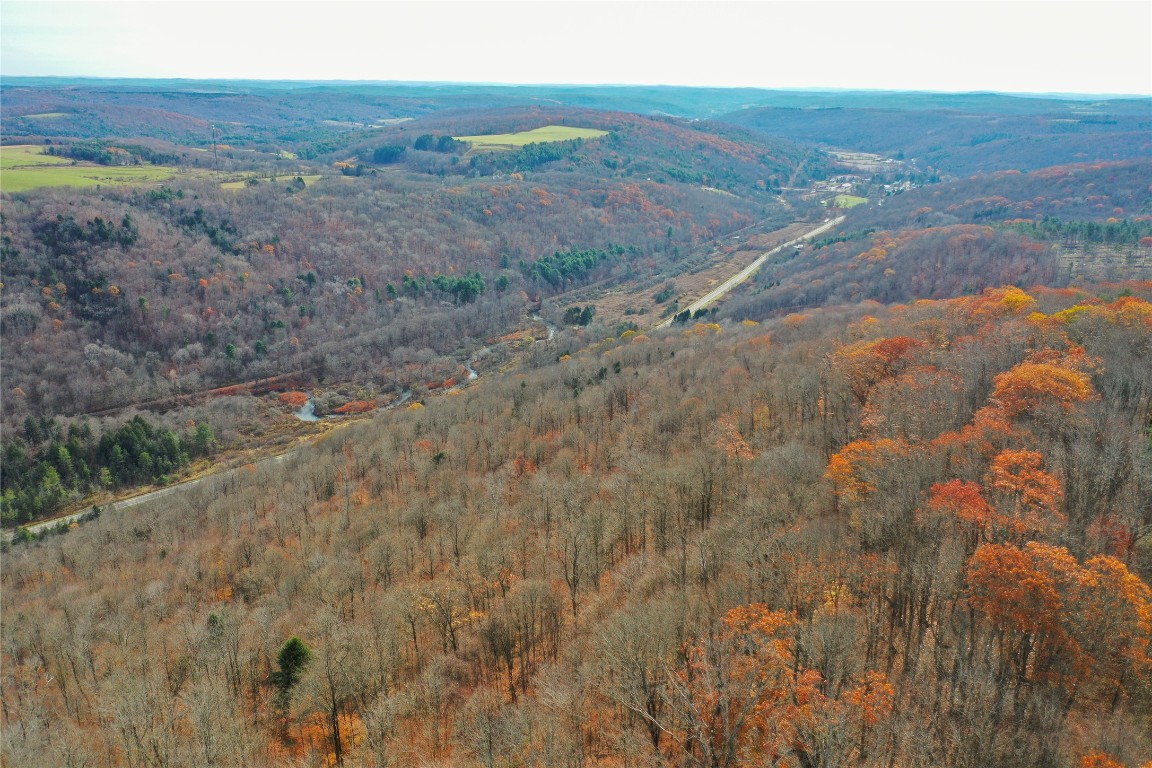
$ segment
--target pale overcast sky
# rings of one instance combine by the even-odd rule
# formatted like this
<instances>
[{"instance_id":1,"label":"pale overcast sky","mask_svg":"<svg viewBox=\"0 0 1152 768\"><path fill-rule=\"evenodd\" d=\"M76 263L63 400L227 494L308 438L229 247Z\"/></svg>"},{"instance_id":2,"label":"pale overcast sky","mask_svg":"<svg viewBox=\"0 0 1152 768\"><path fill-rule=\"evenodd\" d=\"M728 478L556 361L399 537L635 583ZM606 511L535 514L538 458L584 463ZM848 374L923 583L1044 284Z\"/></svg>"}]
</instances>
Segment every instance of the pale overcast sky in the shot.
<instances>
[{"instance_id":1,"label":"pale overcast sky","mask_svg":"<svg viewBox=\"0 0 1152 768\"><path fill-rule=\"evenodd\" d=\"M340 80L369 80L742 86L1131 94L1152 95L1152 2L1086 2L945 0L757 2L574 0L437 0L369 2L155 0L131 2L37 0L33 2L0 0L0 76L25 75Z\"/></svg>"}]
</instances>

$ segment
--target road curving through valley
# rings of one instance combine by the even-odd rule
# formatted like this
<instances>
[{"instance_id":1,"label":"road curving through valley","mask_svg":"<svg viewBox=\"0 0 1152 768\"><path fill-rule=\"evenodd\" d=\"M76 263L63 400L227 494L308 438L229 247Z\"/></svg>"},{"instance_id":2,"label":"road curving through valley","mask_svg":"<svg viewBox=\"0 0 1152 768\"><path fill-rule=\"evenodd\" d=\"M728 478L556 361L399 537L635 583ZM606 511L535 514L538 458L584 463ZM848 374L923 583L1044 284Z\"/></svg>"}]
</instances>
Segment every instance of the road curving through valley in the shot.
<instances>
[{"instance_id":1,"label":"road curving through valley","mask_svg":"<svg viewBox=\"0 0 1152 768\"><path fill-rule=\"evenodd\" d=\"M710 291L703 297L690 304L683 310L670 316L655 326L656 329L669 327L674 322L676 315L686 311L692 314L711 305L757 272L769 258L788 248L809 240L833 228L844 221L845 216L840 216L823 223L801 236L786 242L764 253L745 268Z\"/></svg>"}]
</instances>

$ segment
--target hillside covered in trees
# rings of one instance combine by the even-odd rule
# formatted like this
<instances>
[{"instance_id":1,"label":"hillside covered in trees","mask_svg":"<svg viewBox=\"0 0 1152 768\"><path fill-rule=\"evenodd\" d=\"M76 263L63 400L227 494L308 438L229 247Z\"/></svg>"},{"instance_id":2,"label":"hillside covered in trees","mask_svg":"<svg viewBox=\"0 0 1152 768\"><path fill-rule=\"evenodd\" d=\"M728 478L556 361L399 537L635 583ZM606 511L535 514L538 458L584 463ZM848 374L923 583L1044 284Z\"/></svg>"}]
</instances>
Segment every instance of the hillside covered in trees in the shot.
<instances>
[{"instance_id":1,"label":"hillside covered in trees","mask_svg":"<svg viewBox=\"0 0 1152 768\"><path fill-rule=\"evenodd\" d=\"M799 252L781 254L757 274L756 279L723 307L723 316L742 319L830 304L871 300L885 303L957 296L1007 284L1042 284L1058 288L1089 281L1131 278L1152 279L1152 196L1146 183L1152 172L1152 161L1138 160L1048 167L1028 173L1006 172L926 186L853 208L832 236L821 238Z\"/></svg>"},{"instance_id":2,"label":"hillside covered in trees","mask_svg":"<svg viewBox=\"0 0 1152 768\"><path fill-rule=\"evenodd\" d=\"M819 157L792 144L716 134L678 121L647 121L615 113L601 115L494 111L458 121L452 131L498 126L510 131L563 119L601 124L611 133L539 162L522 158L538 144L505 155L507 167L444 173L456 154L415 149L422 137L447 128L443 123L407 127L409 165L378 170L327 158L323 175L308 183L290 173L230 189L202 176L148 188L42 189L11 197L3 215L5 381L4 435L34 465L27 482L52 486L50 455L39 456L23 425L29 416L110 419L108 429L118 429L124 409L141 404L165 414L163 428L180 430L188 420L205 421L226 446L237 433L237 409L252 411L251 397L225 408L220 401L250 393L256 380L261 391L341 386L320 404L325 413L354 402L388 402L460 381L467 356L493 339L527 327L540 302L589 283L656 280L662 268L721 235L753 225L767 229L786 224L798 211L771 188L820 170ZM3 516L9 523L48 513L57 505L30 501ZM100 484L81 473L75 494L43 491L43 499L74 500ZM25 483L9 474L4 487L19 495ZM159 469L144 481L168 477ZM244 422L268 420L251 412Z\"/></svg>"},{"instance_id":3,"label":"hillside covered in trees","mask_svg":"<svg viewBox=\"0 0 1152 768\"><path fill-rule=\"evenodd\" d=\"M956 178L1008 169L1024 171L1055 165L1152 157L1148 106L1145 99L1068 100L983 94L902 94L831 95L821 98L800 94L791 104L749 108L733 112L720 119L777 137L797 139L822 146L882 153L916 160L919 164Z\"/></svg>"},{"instance_id":4,"label":"hillside covered in trees","mask_svg":"<svg viewBox=\"0 0 1152 768\"><path fill-rule=\"evenodd\" d=\"M168 181L3 193L0 522L7 528L73 510L82 522L17 528L0 558L0 763L74 766L637 766L1147 768L1152 757L1152 197L1146 100L1039 99L983 94L808 93L726 89L4 80L3 143L56 167L171 167ZM693 319L679 310L763 255L760 272ZM163 485L163 496L117 509L107 501Z\"/></svg>"},{"instance_id":5,"label":"hillside covered in trees","mask_svg":"<svg viewBox=\"0 0 1152 768\"><path fill-rule=\"evenodd\" d=\"M1150 754L1152 603L1150 418L1152 311L1147 284L1112 287L1110 296L1076 290L999 288L961 299L817 310L761 324L705 325L597 341L575 332L537 343L526 367L341 433L291 462L195 489L157 512L134 508L4 557L5 746L7 761L70 764L84 756L116 765L273 765L310 755L365 767L440 761L464 765L734 765L765 761L795 765L1136 765Z\"/></svg>"}]
</instances>

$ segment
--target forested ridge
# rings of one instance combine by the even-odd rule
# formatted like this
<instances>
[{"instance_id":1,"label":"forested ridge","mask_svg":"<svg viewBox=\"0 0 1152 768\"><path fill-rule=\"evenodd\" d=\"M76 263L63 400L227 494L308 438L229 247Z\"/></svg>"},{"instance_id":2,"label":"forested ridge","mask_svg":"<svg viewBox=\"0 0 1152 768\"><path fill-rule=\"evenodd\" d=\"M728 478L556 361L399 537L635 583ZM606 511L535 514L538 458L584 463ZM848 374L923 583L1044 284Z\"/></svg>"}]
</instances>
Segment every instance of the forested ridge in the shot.
<instances>
[{"instance_id":1,"label":"forested ridge","mask_svg":"<svg viewBox=\"0 0 1152 768\"><path fill-rule=\"evenodd\" d=\"M1076 162L1115 161L1151 156L1148 99L1117 99L1095 102L1071 100L1018 98L985 94L953 94L951 99L941 99L932 95L909 94L858 98L831 96L823 104L813 97L798 97L796 105L741 109L719 118L773 136L816 143L821 146L847 148L915 158L921 165L957 178L1012 169L1024 171Z\"/></svg>"},{"instance_id":2,"label":"forested ridge","mask_svg":"<svg viewBox=\"0 0 1152 768\"><path fill-rule=\"evenodd\" d=\"M1145 160L1053 166L1026 173L1007 171L932 185L881 198L878 205L861 205L847 212L844 224L799 253L784 253L759 272L752 284L722 309L726 317L758 319L766 314L855 301L905 302L920 298L948 298L1006 284L1041 284L1059 287L1094 281L1152 277L1152 197L1147 184L1152 164ZM1090 263L1070 258L1077 254L1093 257Z\"/></svg>"},{"instance_id":3,"label":"forested ridge","mask_svg":"<svg viewBox=\"0 0 1152 768\"><path fill-rule=\"evenodd\" d=\"M84 496L94 490L116 490L155 483L166 486L170 475L187 466L193 459L208 456L217 440L208 423L201 422L181 435L170 429L158 428L139 414L119 427L96 435L87 421L79 421L65 428L54 418L28 416L20 438L6 441L3 454L4 470L0 495L0 520L6 526L34 521L52 513L71 496Z\"/></svg>"},{"instance_id":4,"label":"forested ridge","mask_svg":"<svg viewBox=\"0 0 1152 768\"><path fill-rule=\"evenodd\" d=\"M387 396L459 375L461 352L515 329L539 301L591 281L655 280L660 270L716 236L757 223L787 222L794 213L766 192L759 200L722 195L682 181L634 179L632 171L614 176L599 162L589 167L450 181L416 170L352 178L330 175L314 186L294 185L291 175L235 191L200 181L148 189L33 192L7 200L3 216L4 306L1 318L6 347L5 430L14 435L28 414L90 415L143 402L180 402L191 394L291 373L298 385L336 379L358 382L363 396ZM802 174L795 158L761 170Z\"/></svg>"},{"instance_id":5,"label":"forested ridge","mask_svg":"<svg viewBox=\"0 0 1152 768\"><path fill-rule=\"evenodd\" d=\"M445 175L492 175L537 169L545 165L552 170L664 183L694 183L727 190L759 201L770 200L782 187L827 174L832 164L823 153L797 143L781 140L718 121L688 121L667 117L654 117L611 111L531 107L450 112L372 132L370 141L348 141L322 155L327 159L338 160L353 155L362 163L369 163L381 147L406 150L393 160L408 168ZM453 136L493 134L530 130L544 125L569 125L608 131L608 135L594 139L529 144L510 152L475 153L463 158L466 146L439 148L440 141ZM421 139L434 138L438 146L422 145Z\"/></svg>"},{"instance_id":6,"label":"forested ridge","mask_svg":"<svg viewBox=\"0 0 1152 768\"><path fill-rule=\"evenodd\" d=\"M1152 742L1152 197L1146 100L1029 99L990 94L799 93L725 89L125 82L5 81L2 137L28 163L40 144L55 164L173 164L175 175L163 184L6 192L0 218L2 371L0 521L7 527L79 508L81 523L18 529L0 542L0 763L16 766L342 766L865 767L1151 768ZM658 331L654 326L778 245L757 275L698 316ZM577 138L478 149L455 138L538 130L584 128ZM198 479L121 509L105 505L114 496L177 483L195 472ZM322 422L305 424L292 414L308 403ZM831 221L814 241L792 240Z\"/></svg>"},{"instance_id":7,"label":"forested ridge","mask_svg":"<svg viewBox=\"0 0 1152 768\"><path fill-rule=\"evenodd\" d=\"M535 345L523 368L337 434L284 465L199 486L157 510L130 509L4 556L5 755L12 764L273 765L309 759L353 765L795 765L1138 766L1150 756L1151 521L1152 291L1135 282L1105 291L999 288L966 298L816 310L762 324L706 325L597 341L574 330Z\"/></svg>"}]
</instances>

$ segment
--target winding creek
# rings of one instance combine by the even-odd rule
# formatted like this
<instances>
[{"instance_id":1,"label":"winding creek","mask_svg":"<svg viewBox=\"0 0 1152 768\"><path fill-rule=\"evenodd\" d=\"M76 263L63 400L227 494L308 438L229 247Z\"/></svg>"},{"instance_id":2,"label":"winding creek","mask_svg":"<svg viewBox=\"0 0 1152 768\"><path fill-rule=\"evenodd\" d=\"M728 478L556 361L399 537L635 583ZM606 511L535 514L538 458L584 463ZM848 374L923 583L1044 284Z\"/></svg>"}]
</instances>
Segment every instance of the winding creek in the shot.
<instances>
[{"instance_id":1,"label":"winding creek","mask_svg":"<svg viewBox=\"0 0 1152 768\"><path fill-rule=\"evenodd\" d=\"M293 414L297 419L303 422L314 422L319 421L319 417L315 413L315 405L310 395L305 404Z\"/></svg>"}]
</instances>

